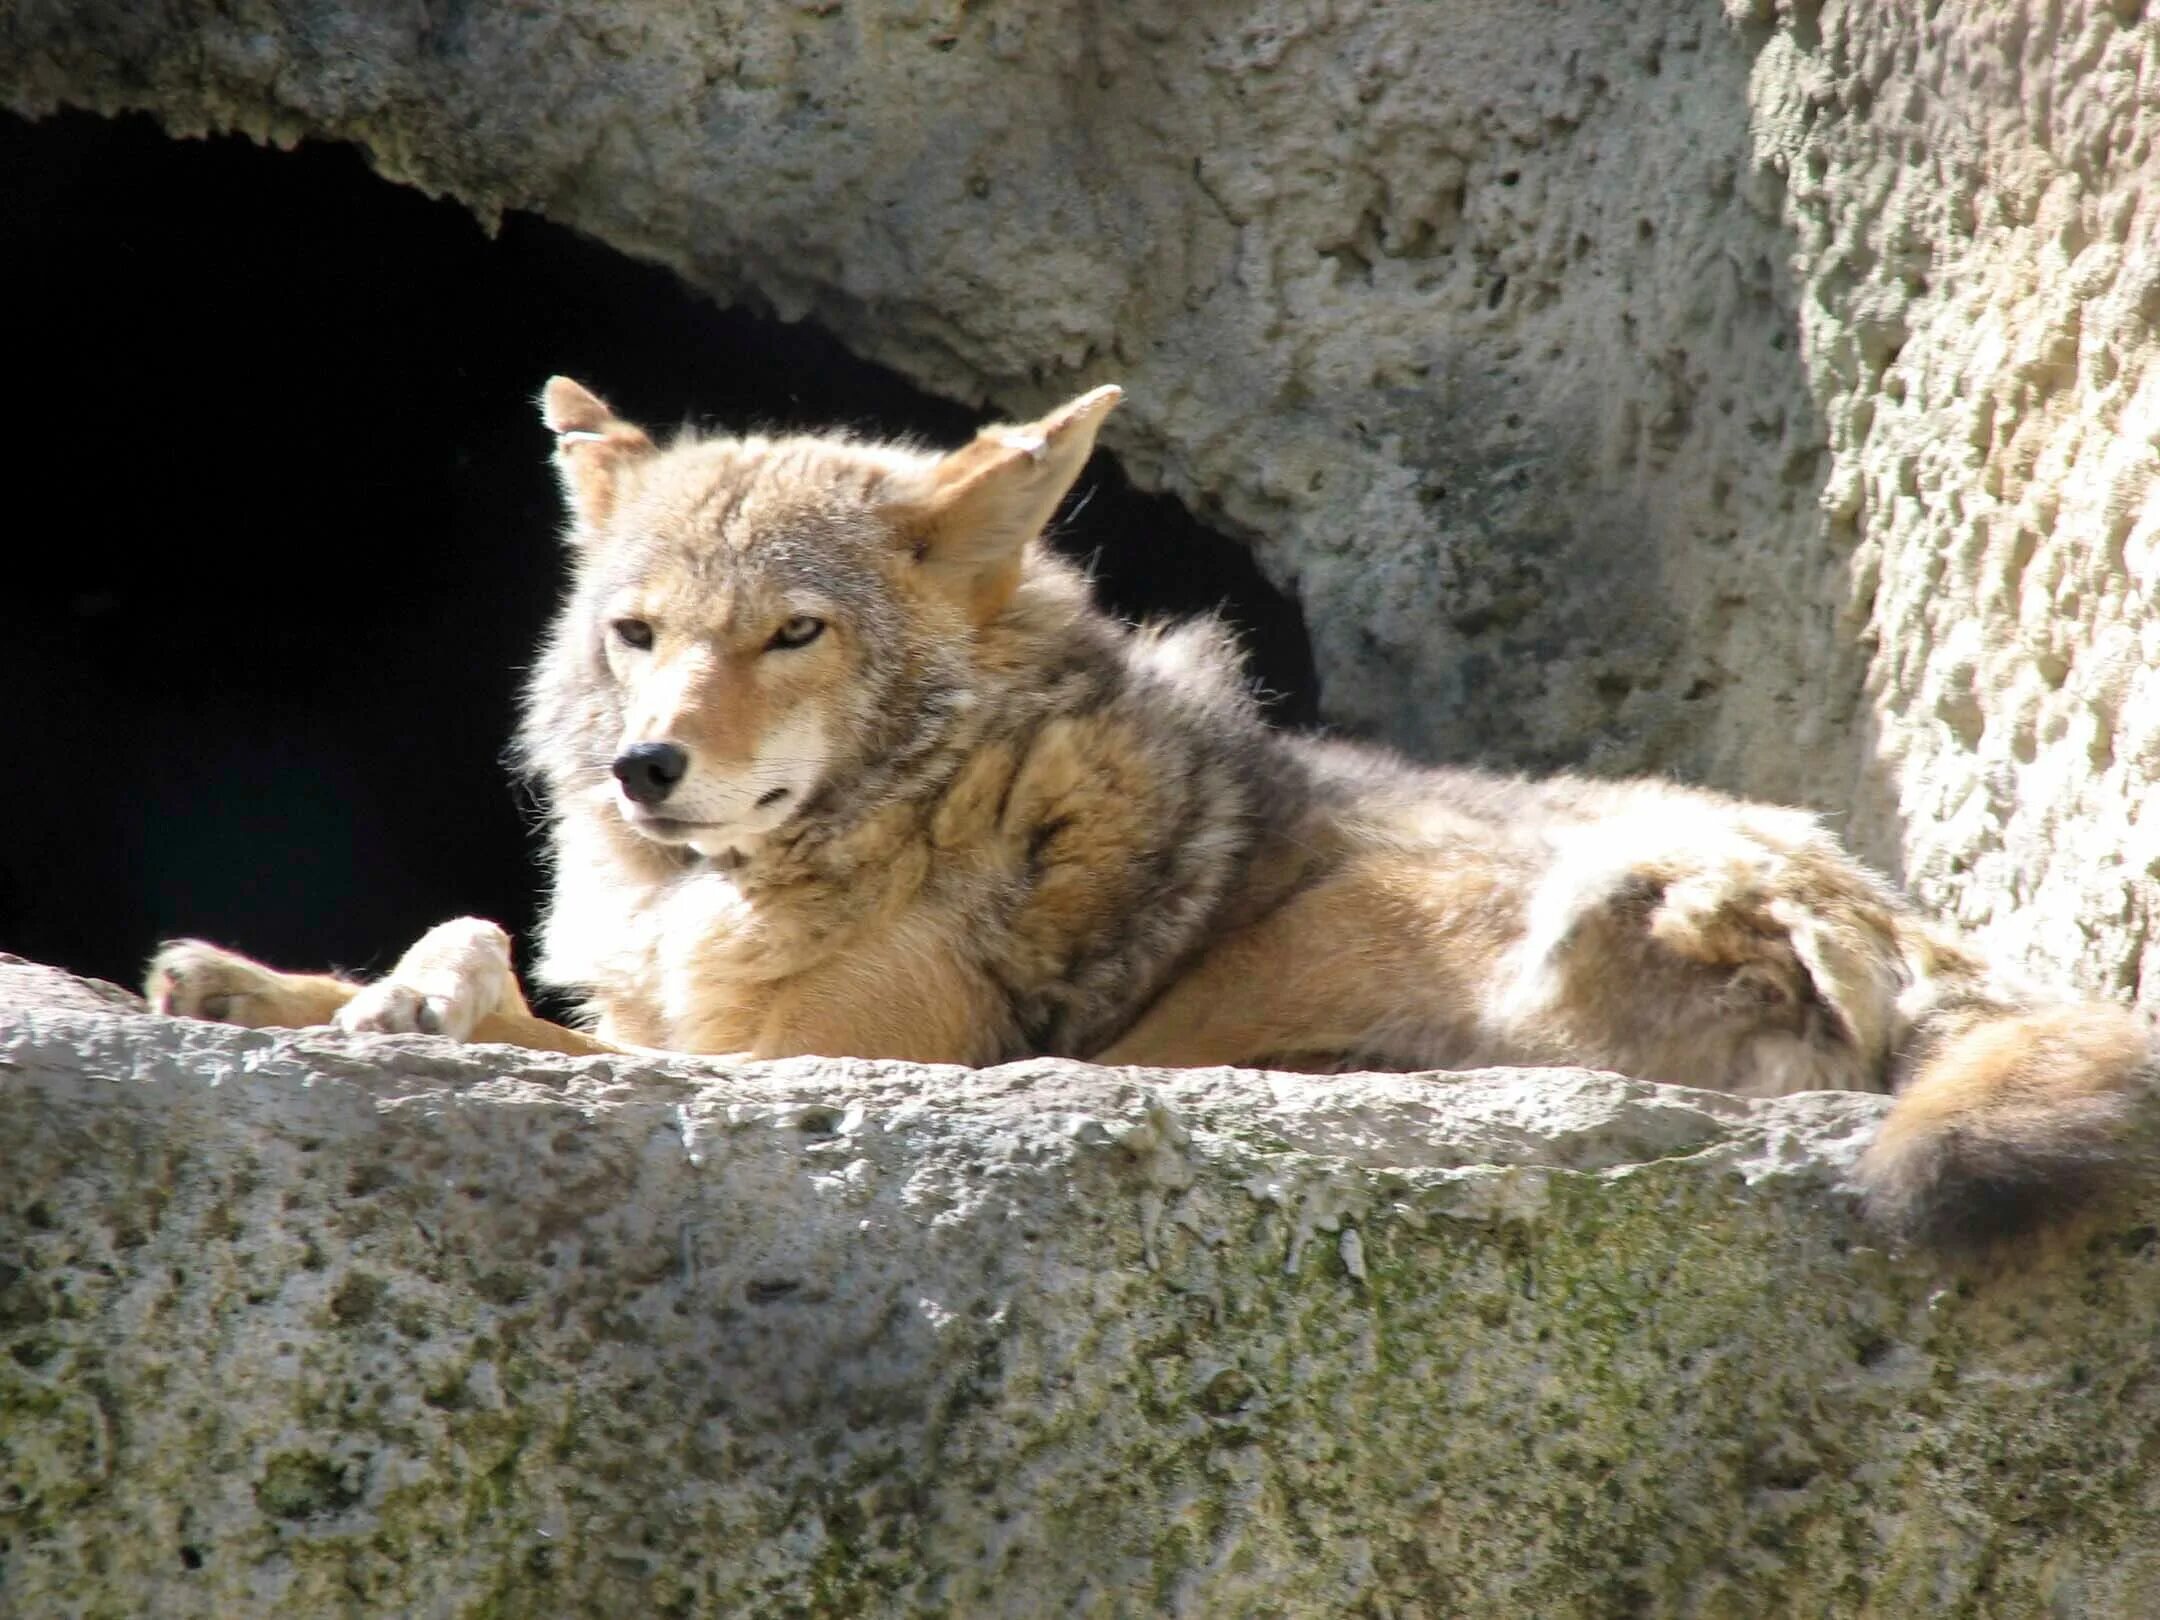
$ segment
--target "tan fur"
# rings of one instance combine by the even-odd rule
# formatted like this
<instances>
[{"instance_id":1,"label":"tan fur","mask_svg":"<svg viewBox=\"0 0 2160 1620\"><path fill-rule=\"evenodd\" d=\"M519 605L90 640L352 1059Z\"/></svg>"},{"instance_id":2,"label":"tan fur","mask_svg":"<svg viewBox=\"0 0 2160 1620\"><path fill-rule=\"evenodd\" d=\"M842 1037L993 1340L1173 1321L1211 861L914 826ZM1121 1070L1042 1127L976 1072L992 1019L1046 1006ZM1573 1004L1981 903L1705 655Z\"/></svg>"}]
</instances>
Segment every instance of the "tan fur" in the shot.
<instances>
[{"instance_id":1,"label":"tan fur","mask_svg":"<svg viewBox=\"0 0 2160 1620\"><path fill-rule=\"evenodd\" d=\"M2080 1201L2098 1179L2130 1160L2134 1139L2129 1109L2152 1075L2152 1032L2144 1019L2122 1008L2089 1004L2052 1006L1998 1017L1981 1012L1947 1021L1948 1026L1924 1044L1911 1076L1861 1166L1879 1215L1940 1242L1990 1239L2036 1225Z\"/></svg>"},{"instance_id":2,"label":"tan fur","mask_svg":"<svg viewBox=\"0 0 2160 1620\"><path fill-rule=\"evenodd\" d=\"M152 1009L160 1014L197 1017L255 1028L305 1028L328 1025L354 1033L442 1033L461 1039L587 1056L624 1049L533 1015L508 968L508 939L495 924L460 918L430 931L374 987L338 976L281 972L201 941L181 940L164 946L153 961L144 991ZM454 982L435 985L436 993L482 998L485 1010L445 1025L442 1005L429 1006L429 985L447 968ZM500 961L487 961L492 951L473 952L473 935L491 931L501 942ZM497 995L485 1001L490 983Z\"/></svg>"},{"instance_id":3,"label":"tan fur","mask_svg":"<svg viewBox=\"0 0 2160 1620\"><path fill-rule=\"evenodd\" d=\"M948 456L833 438L695 440L662 449L578 385L556 378L543 399L571 516L575 585L535 674L523 739L550 806L555 882L539 973L584 998L591 1035L543 1024L526 1011L500 930L467 919L430 933L379 986L281 974L190 942L168 948L151 968L157 1006L237 1022L428 1030L566 1049L841 1055L981 1064L1043 1051L1123 1064L1444 1067L1581 1063L1743 1094L1906 1086L1861 1175L1885 1220L1947 1242L2014 1229L2090 1193L2125 1156L2128 1110L2151 1076L2144 1021L2106 1004L2050 1004L1998 979L1800 812L1654 782L1535 781L1413 767L1376 752L1267 732L1218 629L1128 632L1095 612L1080 578L1036 541L1085 459L1116 390L1097 390L1030 426L992 429ZM661 748L681 777L635 787L631 750Z\"/></svg>"}]
</instances>

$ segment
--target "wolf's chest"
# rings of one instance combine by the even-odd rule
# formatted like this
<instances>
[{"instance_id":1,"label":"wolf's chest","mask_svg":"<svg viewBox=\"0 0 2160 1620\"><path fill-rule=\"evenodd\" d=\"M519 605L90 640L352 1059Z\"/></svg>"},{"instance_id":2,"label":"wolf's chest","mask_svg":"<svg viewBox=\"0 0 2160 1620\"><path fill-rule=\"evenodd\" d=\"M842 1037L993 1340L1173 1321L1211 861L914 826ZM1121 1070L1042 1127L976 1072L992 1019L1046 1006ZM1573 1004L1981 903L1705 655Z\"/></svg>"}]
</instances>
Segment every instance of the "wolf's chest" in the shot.
<instances>
[{"instance_id":1,"label":"wolf's chest","mask_svg":"<svg viewBox=\"0 0 2160 1620\"><path fill-rule=\"evenodd\" d=\"M833 941L815 917L756 903L725 872L708 868L657 882L593 870L561 870L547 926L541 974L547 982L578 987L592 999L612 1030L627 1040L691 1050L731 1050L749 1047L756 1020L776 986L822 961Z\"/></svg>"}]
</instances>

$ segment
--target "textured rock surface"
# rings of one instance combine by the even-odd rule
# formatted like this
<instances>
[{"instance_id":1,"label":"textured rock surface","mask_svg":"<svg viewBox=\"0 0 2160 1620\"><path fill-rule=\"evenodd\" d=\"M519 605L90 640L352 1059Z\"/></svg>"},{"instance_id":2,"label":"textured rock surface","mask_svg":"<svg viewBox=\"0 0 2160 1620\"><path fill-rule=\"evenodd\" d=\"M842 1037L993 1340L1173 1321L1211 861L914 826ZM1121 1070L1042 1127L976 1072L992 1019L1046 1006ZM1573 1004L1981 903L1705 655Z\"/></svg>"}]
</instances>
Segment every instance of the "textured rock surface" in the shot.
<instances>
[{"instance_id":1,"label":"textured rock surface","mask_svg":"<svg viewBox=\"0 0 2160 1620\"><path fill-rule=\"evenodd\" d=\"M2158 30L2139 4L1797 7L1789 25L1764 3L1749 30L1761 43L1752 78L1757 160L1786 181L1809 383L1828 431L1827 522L1852 546L1851 617L1870 659L1865 684L1883 793L1862 805L1864 838L1900 845L1913 887L2008 955L2071 967L2089 987L2138 989L2160 943L2151 940L2160 825L2145 804L2160 758L2160 628L2151 606L2160 568L2160 368L2154 364L2160 305L2160 222L2152 189Z\"/></svg>"},{"instance_id":2,"label":"textured rock surface","mask_svg":"<svg viewBox=\"0 0 2160 1620\"><path fill-rule=\"evenodd\" d=\"M12 1614L1447 1616L2147 1615L2159 1611L2160 1246L2131 1215L2019 1272L1958 1279L1874 1248L1835 1187L1880 1100L1827 1094L1758 1105L1576 1072L1311 1080L1224 1072L1147 1075L1042 1063L977 1073L807 1062L736 1071L576 1060L410 1039L357 1042L153 1020L23 967L1 985L0 1078L0 1610Z\"/></svg>"},{"instance_id":3,"label":"textured rock surface","mask_svg":"<svg viewBox=\"0 0 2160 1620\"><path fill-rule=\"evenodd\" d=\"M9 0L0 7L0 98L18 107L151 108L173 128L359 142L384 172L493 210L529 207L671 266L714 293L812 317L933 387L1019 410L1113 375L1132 390L1106 436L1144 482L1174 490L1244 534L1307 606L1331 715L1434 755L1659 770L1846 813L1855 841L2005 953L2108 989L2142 982L2160 841L2139 803L2158 756L2153 332L2160 280L2148 203L2156 26L2133 4L1944 6L1646 0L1072 4L1072 0L680 6L654 0L450 9L331 0Z\"/></svg>"}]
</instances>

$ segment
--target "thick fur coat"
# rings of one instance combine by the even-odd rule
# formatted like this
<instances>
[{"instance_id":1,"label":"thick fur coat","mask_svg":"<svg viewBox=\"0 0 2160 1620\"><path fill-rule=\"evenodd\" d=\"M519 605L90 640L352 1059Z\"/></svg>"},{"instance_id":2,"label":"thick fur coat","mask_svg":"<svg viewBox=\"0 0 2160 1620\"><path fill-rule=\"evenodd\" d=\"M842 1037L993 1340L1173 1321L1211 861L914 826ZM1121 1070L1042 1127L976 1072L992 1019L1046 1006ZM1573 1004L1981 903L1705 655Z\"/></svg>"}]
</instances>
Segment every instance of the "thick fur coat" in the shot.
<instances>
[{"instance_id":1,"label":"thick fur coat","mask_svg":"<svg viewBox=\"0 0 2160 1620\"><path fill-rule=\"evenodd\" d=\"M500 930L468 919L433 932L379 985L280 973L191 941L168 947L151 967L151 995L163 1009L248 1022L426 1030L579 1050L650 1048L771 1058L811 1053L981 1064L1046 1053L1120 1064L1428 1068L1576 1063L1756 1096L1816 1088L1898 1090L1900 1099L1862 1169L1875 1212L1897 1226L1950 1242L2018 1230L2104 1185L2153 1069L2145 1021L2114 1005L2046 1000L2003 980L1842 850L1810 815L1656 782L1539 781L1413 766L1375 750L1269 732L1245 687L1234 643L1213 623L1132 630L1092 607L1085 580L1039 541L1118 393L1100 388L1031 425L992 429L949 455L838 437L651 439L577 384L556 378L543 397L569 504L573 583L532 679L520 746L548 806L555 880L537 976L582 1000L583 1032L527 1014Z\"/></svg>"}]
</instances>

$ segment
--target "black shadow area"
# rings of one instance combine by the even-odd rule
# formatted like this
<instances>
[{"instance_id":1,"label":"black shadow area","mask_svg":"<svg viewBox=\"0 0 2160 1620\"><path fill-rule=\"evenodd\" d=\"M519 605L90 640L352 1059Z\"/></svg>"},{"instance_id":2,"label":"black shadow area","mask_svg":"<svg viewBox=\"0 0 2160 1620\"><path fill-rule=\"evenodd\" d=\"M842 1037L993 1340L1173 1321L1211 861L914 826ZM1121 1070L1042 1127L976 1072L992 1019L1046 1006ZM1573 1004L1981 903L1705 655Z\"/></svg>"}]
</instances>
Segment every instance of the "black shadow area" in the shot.
<instances>
[{"instance_id":1,"label":"black shadow area","mask_svg":"<svg viewBox=\"0 0 2160 1620\"><path fill-rule=\"evenodd\" d=\"M513 217L490 239L462 209L380 181L350 149L270 151L236 139L173 142L149 122L66 115L35 124L0 115L0 251L10 271L13 334L5 393L9 508L0 537L0 948L130 983L160 937L198 934L294 967L380 968L430 923L471 912L529 931L543 884L529 813L502 762L521 668L558 592L557 507L531 397L551 371L579 374L630 415L660 426L694 417L728 427L848 425L959 442L979 418L854 358L824 333L715 308L672 277L535 218ZM1174 501L1138 495L1100 458L1059 543L1095 560L1103 597L1128 616L1226 607L1286 720L1313 714L1311 657L1295 607L1265 585L1242 547L1197 525Z\"/></svg>"}]
</instances>

